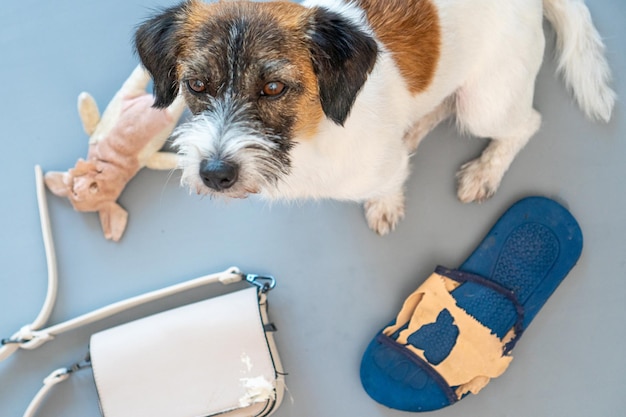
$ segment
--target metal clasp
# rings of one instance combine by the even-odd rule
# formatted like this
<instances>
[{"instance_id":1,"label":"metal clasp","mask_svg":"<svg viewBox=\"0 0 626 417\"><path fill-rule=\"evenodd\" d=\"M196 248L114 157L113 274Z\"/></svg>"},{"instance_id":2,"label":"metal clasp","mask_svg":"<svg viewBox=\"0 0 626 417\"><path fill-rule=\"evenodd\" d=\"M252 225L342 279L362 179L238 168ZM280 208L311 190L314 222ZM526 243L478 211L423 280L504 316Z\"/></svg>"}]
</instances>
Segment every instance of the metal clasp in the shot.
<instances>
[{"instance_id":1,"label":"metal clasp","mask_svg":"<svg viewBox=\"0 0 626 417\"><path fill-rule=\"evenodd\" d=\"M274 288L276 284L276 279L272 276L263 276L255 274L244 274L244 277L247 282L258 287L261 293L265 293L269 291Z\"/></svg>"},{"instance_id":2,"label":"metal clasp","mask_svg":"<svg viewBox=\"0 0 626 417\"><path fill-rule=\"evenodd\" d=\"M0 340L0 346L11 344L21 344L29 341L30 340L22 339L16 339L6 338Z\"/></svg>"},{"instance_id":3,"label":"metal clasp","mask_svg":"<svg viewBox=\"0 0 626 417\"><path fill-rule=\"evenodd\" d=\"M92 366L90 355L90 353L87 353L86 357L81 361L76 363L67 368L67 373L70 374Z\"/></svg>"}]
</instances>

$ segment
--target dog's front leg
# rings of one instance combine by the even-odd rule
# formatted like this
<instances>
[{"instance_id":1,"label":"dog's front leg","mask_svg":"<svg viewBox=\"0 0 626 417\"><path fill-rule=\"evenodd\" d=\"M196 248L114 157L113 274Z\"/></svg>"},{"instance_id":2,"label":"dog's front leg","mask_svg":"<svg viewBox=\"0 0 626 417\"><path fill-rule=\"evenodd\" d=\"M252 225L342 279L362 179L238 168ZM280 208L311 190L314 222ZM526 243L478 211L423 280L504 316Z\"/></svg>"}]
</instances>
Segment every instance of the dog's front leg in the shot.
<instances>
[{"instance_id":1,"label":"dog's front leg","mask_svg":"<svg viewBox=\"0 0 626 417\"><path fill-rule=\"evenodd\" d=\"M403 219L405 214L405 200L404 185L410 173L409 164L410 152L403 141L402 136L397 136L398 142L390 144L381 150L381 155L385 153L383 168L378 172L377 177L384 180L375 184L371 184L371 193L364 198L364 212L369 227L379 235L385 235L394 230L399 221Z\"/></svg>"},{"instance_id":2,"label":"dog's front leg","mask_svg":"<svg viewBox=\"0 0 626 417\"><path fill-rule=\"evenodd\" d=\"M463 165L457 173L458 187L457 195L460 201L465 203L474 202L482 202L492 196L498 188L503 177L517 154L526 144L530 138L539 128L541 117L537 111L531 109L524 125L519 129L508 136L492 139L479 157Z\"/></svg>"},{"instance_id":3,"label":"dog's front leg","mask_svg":"<svg viewBox=\"0 0 626 417\"><path fill-rule=\"evenodd\" d=\"M401 188L396 191L386 195L366 201L364 205L365 215L368 225L371 229L381 236L385 235L394 230L397 224L405 216L405 203L404 190Z\"/></svg>"}]
</instances>

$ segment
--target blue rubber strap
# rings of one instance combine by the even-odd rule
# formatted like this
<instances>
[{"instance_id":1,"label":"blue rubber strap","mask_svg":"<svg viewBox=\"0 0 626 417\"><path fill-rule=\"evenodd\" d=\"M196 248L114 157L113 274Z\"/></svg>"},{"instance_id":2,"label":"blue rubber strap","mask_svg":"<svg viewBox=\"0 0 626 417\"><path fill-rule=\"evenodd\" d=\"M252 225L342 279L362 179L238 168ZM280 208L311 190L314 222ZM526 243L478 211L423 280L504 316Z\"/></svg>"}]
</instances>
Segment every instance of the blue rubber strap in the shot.
<instances>
[{"instance_id":1,"label":"blue rubber strap","mask_svg":"<svg viewBox=\"0 0 626 417\"><path fill-rule=\"evenodd\" d=\"M440 266L436 266L435 273L444 276L460 283L470 282L484 286L506 297L514 306L517 316L514 326L515 336L509 342L505 344L503 354L506 355L512 350L524 331L523 325L524 315L524 307L518 300L514 292L493 281L478 275L463 271L450 269Z\"/></svg>"}]
</instances>

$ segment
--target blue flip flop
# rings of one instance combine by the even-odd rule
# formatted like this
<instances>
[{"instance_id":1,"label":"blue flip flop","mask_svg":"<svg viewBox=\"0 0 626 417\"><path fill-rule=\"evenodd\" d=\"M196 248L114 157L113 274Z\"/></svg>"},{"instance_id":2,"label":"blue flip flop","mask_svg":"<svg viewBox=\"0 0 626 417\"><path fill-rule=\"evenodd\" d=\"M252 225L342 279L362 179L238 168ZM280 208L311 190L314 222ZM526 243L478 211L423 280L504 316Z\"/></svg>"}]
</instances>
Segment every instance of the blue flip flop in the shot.
<instances>
[{"instance_id":1,"label":"blue flip flop","mask_svg":"<svg viewBox=\"0 0 626 417\"><path fill-rule=\"evenodd\" d=\"M537 313L578 260L582 250L582 233L574 217L563 207L554 201L543 197L528 197L516 203L500 218L470 257L456 270L439 267L405 302L398 316L371 341L362 359L360 374L363 387L375 401L392 408L412 412L436 410L453 404L469 393L477 394L491 379L503 374L512 359L511 350Z\"/></svg>"}]
</instances>

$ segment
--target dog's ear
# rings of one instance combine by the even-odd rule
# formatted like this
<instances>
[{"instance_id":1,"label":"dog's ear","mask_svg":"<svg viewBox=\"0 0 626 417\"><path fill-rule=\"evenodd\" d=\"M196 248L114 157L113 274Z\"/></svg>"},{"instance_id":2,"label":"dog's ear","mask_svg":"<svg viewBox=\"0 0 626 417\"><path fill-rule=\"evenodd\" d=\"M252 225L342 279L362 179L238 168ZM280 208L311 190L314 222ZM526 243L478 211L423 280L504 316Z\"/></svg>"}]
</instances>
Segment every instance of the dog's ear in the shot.
<instances>
[{"instance_id":1,"label":"dog's ear","mask_svg":"<svg viewBox=\"0 0 626 417\"><path fill-rule=\"evenodd\" d=\"M339 125L343 125L353 105L357 95L365 82L376 61L378 50L374 39L355 25L340 15L323 8L315 8L313 17L307 31L314 69L318 78L320 99L322 108L327 117Z\"/></svg>"},{"instance_id":2,"label":"dog's ear","mask_svg":"<svg viewBox=\"0 0 626 417\"><path fill-rule=\"evenodd\" d=\"M135 34L135 48L143 65L151 75L154 81L154 91L155 99L154 108L165 108L172 104L178 93L178 85L176 75L176 65L180 47L179 28L186 13L187 3L181 3L180 5L169 8L149 19L140 25Z\"/></svg>"}]
</instances>

